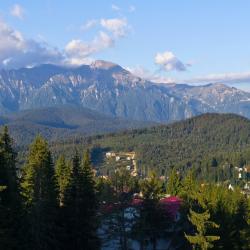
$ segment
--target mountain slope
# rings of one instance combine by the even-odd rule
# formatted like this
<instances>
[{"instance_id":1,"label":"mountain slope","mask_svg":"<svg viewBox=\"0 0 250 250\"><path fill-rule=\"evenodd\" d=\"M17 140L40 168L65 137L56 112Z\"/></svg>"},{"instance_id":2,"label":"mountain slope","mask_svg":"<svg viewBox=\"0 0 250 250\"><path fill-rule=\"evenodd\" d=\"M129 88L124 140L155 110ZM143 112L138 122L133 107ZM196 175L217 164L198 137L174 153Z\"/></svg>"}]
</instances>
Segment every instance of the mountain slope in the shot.
<instances>
[{"instance_id":1,"label":"mountain slope","mask_svg":"<svg viewBox=\"0 0 250 250\"><path fill-rule=\"evenodd\" d=\"M242 156L250 162L250 121L243 117L232 114L206 114L168 125L155 126L151 128L141 129L110 135L106 135L97 138L93 137L91 141L92 147L99 144L104 153L106 150L123 151L135 151L139 168L144 169L156 169L159 171L168 169L173 166L177 166L185 168L192 166L203 169L210 165L212 158L215 157L221 165L229 165L229 163L234 163L236 167ZM73 147L72 145L77 141L68 140L61 143L57 142L52 149L58 153L62 150L61 146L69 152ZM85 138L78 138L77 142L81 149L87 146L88 142Z\"/></svg>"},{"instance_id":2,"label":"mountain slope","mask_svg":"<svg viewBox=\"0 0 250 250\"><path fill-rule=\"evenodd\" d=\"M90 65L85 65L75 68L63 67L52 65L42 65L32 68L24 68L16 70L0 70L0 114L4 114L27 109L32 109L62 105L76 105L80 107L85 107L96 110L100 113L116 117L121 117L133 120L165 122L180 120L204 113L209 112L217 112L221 113L233 112L250 118L250 93L231 88L221 84L213 84L195 87L194 86L173 84L172 85L156 84L142 79L132 74L118 65L109 62L101 61L97 61Z\"/></svg>"},{"instance_id":3,"label":"mountain slope","mask_svg":"<svg viewBox=\"0 0 250 250\"><path fill-rule=\"evenodd\" d=\"M31 142L36 135L40 134L50 141L65 138L72 136L78 136L98 134L134 128L145 127L154 123L149 123L134 121L130 121L122 119L114 118L100 114L87 108L81 108L73 106L62 106L58 107L43 108L34 110L28 110L4 116L0 116L0 125L7 125L17 145L26 145Z\"/></svg>"}]
</instances>

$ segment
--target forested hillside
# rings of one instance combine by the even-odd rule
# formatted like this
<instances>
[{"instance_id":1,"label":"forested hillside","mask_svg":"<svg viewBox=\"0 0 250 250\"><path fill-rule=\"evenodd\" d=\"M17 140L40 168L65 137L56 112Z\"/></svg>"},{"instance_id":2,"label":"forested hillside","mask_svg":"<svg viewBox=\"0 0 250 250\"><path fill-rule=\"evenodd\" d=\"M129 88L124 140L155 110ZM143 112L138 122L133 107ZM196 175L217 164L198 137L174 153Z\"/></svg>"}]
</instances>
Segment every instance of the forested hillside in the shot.
<instances>
[{"instance_id":1,"label":"forested hillside","mask_svg":"<svg viewBox=\"0 0 250 250\"><path fill-rule=\"evenodd\" d=\"M151 128L140 129L114 134L84 138L74 138L52 144L52 149L55 153L59 153L63 151L71 152L74 147L82 148L87 146L99 152L116 151L135 151L137 156L138 165L141 171L146 174L151 169L156 169L159 174L163 174L174 166L183 169L187 169L193 166L199 171L204 171L204 174L211 171L212 162L216 161L218 166L227 171L232 165L239 166L245 163L250 163L250 120L233 114L206 114L169 125L156 126Z\"/></svg>"}]
</instances>

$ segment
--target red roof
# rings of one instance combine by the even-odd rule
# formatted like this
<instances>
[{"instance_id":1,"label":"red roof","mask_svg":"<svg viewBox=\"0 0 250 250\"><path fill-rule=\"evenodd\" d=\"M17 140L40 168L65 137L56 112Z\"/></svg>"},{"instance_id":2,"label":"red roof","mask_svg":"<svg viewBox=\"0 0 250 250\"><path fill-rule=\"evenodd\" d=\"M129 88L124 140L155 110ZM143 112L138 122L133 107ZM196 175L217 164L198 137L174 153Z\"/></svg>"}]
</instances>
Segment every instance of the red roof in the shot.
<instances>
[{"instance_id":1,"label":"red roof","mask_svg":"<svg viewBox=\"0 0 250 250\"><path fill-rule=\"evenodd\" d=\"M170 215L171 217L175 218L177 212L179 211L182 201L179 197L173 196L169 196L171 197L167 197L160 200L160 205L162 205L167 211Z\"/></svg>"},{"instance_id":2,"label":"red roof","mask_svg":"<svg viewBox=\"0 0 250 250\"><path fill-rule=\"evenodd\" d=\"M178 211L181 205L182 201L179 197L174 196L170 196L162 199L159 201L159 205L162 206L171 217L175 218L176 214ZM117 209L121 208L121 204L116 203L106 204L101 206L101 208L102 212L106 213L110 213L114 212L115 209ZM142 206L144 201L143 200L142 198L134 198L128 206L132 206L136 207L138 206Z\"/></svg>"}]
</instances>

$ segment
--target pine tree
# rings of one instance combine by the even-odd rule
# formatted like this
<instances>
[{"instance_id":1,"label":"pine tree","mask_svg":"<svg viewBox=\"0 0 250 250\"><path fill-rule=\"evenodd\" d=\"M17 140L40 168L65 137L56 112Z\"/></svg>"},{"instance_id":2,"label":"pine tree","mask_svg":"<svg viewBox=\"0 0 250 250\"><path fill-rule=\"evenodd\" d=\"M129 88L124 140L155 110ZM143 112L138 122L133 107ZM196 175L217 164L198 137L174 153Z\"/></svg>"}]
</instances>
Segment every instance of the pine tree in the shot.
<instances>
[{"instance_id":1,"label":"pine tree","mask_svg":"<svg viewBox=\"0 0 250 250\"><path fill-rule=\"evenodd\" d=\"M131 185L131 176L129 171L125 168L118 168L113 175L112 173L110 184L112 185L109 187L109 194L104 202L111 201L111 211L107 212L104 211L102 220L102 224L105 225L102 229L103 233L102 240L109 242L111 238L116 240L116 249L127 250L128 248L128 239L131 232L131 228L133 223L133 211L130 210L130 216L126 216L126 210L129 206L132 199L131 190L132 186Z\"/></svg>"},{"instance_id":2,"label":"pine tree","mask_svg":"<svg viewBox=\"0 0 250 250\"><path fill-rule=\"evenodd\" d=\"M96 216L97 208L97 204L95 186L94 178L92 169L91 169L89 153L88 152L84 155L82 163L80 163L80 158L76 150L72 160L72 175L71 182L69 186L65 195L65 207L67 215L67 220L68 222L67 227L69 231L68 244L69 249L78 250L83 249L85 250L98 249L99 245L99 242L96 235L97 225L97 220Z\"/></svg>"},{"instance_id":3,"label":"pine tree","mask_svg":"<svg viewBox=\"0 0 250 250\"><path fill-rule=\"evenodd\" d=\"M189 220L195 228L196 232L194 235L189 235L185 234L186 239L192 244L193 248L196 249L206 250L213 247L213 242L220 239L220 237L218 236L211 235L207 235L208 230L212 228L218 228L219 226L215 223L211 221L209 221L210 217L208 210L202 213L198 213L190 209L190 213Z\"/></svg>"},{"instance_id":4,"label":"pine tree","mask_svg":"<svg viewBox=\"0 0 250 250\"><path fill-rule=\"evenodd\" d=\"M28 236L26 248L42 250L53 249L57 249L58 243L56 240L56 212L57 204L55 183L54 176L54 172L51 155L46 141L41 136L37 136L30 148L27 162L23 169L21 185L21 193L23 197L27 216L27 221L28 225L27 230Z\"/></svg>"},{"instance_id":5,"label":"pine tree","mask_svg":"<svg viewBox=\"0 0 250 250\"><path fill-rule=\"evenodd\" d=\"M189 170L184 179L182 180L181 185L181 190L179 193L180 197L185 201L184 206L187 214L190 208L192 208L193 209L195 205L197 207L198 200L202 203L201 191L200 190L201 188L197 181L195 179L193 170ZM199 206L201 205L200 203Z\"/></svg>"},{"instance_id":6,"label":"pine tree","mask_svg":"<svg viewBox=\"0 0 250 250\"><path fill-rule=\"evenodd\" d=\"M234 215L232 226L232 229L230 233L232 248L233 249L247 249L247 247L250 247L250 227L247 220L248 220L248 206L247 201L246 199L242 197L238 202L237 207L237 209Z\"/></svg>"},{"instance_id":7,"label":"pine tree","mask_svg":"<svg viewBox=\"0 0 250 250\"><path fill-rule=\"evenodd\" d=\"M18 182L16 171L16 154L13 149L12 144L12 140L9 135L7 127L4 127L3 132L0 137L0 244L3 249L15 249L19 245L18 238L19 234L21 210L20 211L21 206L19 197Z\"/></svg>"},{"instance_id":8,"label":"pine tree","mask_svg":"<svg viewBox=\"0 0 250 250\"><path fill-rule=\"evenodd\" d=\"M148 179L145 179L141 184L141 190L143 194L143 196L145 200L149 200L157 202L159 200L161 193L162 189L162 185L158 178L157 177L155 172L151 172L151 173Z\"/></svg>"},{"instance_id":9,"label":"pine tree","mask_svg":"<svg viewBox=\"0 0 250 250\"><path fill-rule=\"evenodd\" d=\"M85 204L83 211L86 219L85 224L86 233L85 236L85 249L92 249L97 248L97 247L99 243L96 235L97 225L97 215L96 217L98 203L97 202L97 197L95 184L93 170L91 164L90 157L90 153L88 150L84 153L83 157L82 166L82 179L83 191L82 196L84 200L83 199L83 204Z\"/></svg>"},{"instance_id":10,"label":"pine tree","mask_svg":"<svg viewBox=\"0 0 250 250\"><path fill-rule=\"evenodd\" d=\"M72 171L71 166L66 160L63 154L58 159L55 166L55 171L56 183L58 190L59 200L60 206L63 206L65 193L70 183L72 176Z\"/></svg>"},{"instance_id":11,"label":"pine tree","mask_svg":"<svg viewBox=\"0 0 250 250\"><path fill-rule=\"evenodd\" d=\"M175 168L171 171L171 172L167 182L167 193L171 195L175 195L174 196L178 195L181 190L181 185L180 178L179 174Z\"/></svg>"},{"instance_id":12,"label":"pine tree","mask_svg":"<svg viewBox=\"0 0 250 250\"><path fill-rule=\"evenodd\" d=\"M152 244L152 249L155 250L157 247L157 239L162 236L164 236L165 231L168 226L168 217L165 210L160 207L159 204L160 197L162 190L162 184L159 180L153 171L148 178L142 181L141 186L141 190L143 194L143 205L139 209L139 216L134 226L134 234L135 238L139 241L142 249L143 249L147 241Z\"/></svg>"}]
</instances>

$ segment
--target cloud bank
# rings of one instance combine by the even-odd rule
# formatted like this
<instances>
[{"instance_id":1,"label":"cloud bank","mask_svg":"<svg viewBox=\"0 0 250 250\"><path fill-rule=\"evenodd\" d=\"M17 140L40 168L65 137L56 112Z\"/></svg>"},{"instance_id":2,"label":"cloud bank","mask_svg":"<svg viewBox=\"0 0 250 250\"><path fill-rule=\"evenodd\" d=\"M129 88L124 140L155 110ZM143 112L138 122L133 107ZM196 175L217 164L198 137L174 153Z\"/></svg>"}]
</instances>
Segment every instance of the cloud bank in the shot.
<instances>
[{"instance_id":1,"label":"cloud bank","mask_svg":"<svg viewBox=\"0 0 250 250\"><path fill-rule=\"evenodd\" d=\"M0 67L7 68L16 68L26 66L31 66L42 63L61 63L64 57L62 53L55 48L51 47L47 44L38 42L32 39L25 39L19 31L15 30L2 21L0 21Z\"/></svg>"},{"instance_id":2,"label":"cloud bank","mask_svg":"<svg viewBox=\"0 0 250 250\"><path fill-rule=\"evenodd\" d=\"M91 42L87 42L80 40L72 40L66 45L65 50L67 58L66 61L68 64L79 65L86 63L89 63L90 59L89 57L94 54L103 50L107 48L113 47L115 42L114 41L108 34L102 31L100 31L98 35Z\"/></svg>"},{"instance_id":3,"label":"cloud bank","mask_svg":"<svg viewBox=\"0 0 250 250\"><path fill-rule=\"evenodd\" d=\"M113 33L114 36L120 38L118 37L123 37L127 34L128 30L128 24L126 19L123 19L115 18L113 19L101 19L100 22L101 26L112 33Z\"/></svg>"},{"instance_id":4,"label":"cloud bank","mask_svg":"<svg viewBox=\"0 0 250 250\"><path fill-rule=\"evenodd\" d=\"M114 19L103 19L97 20L89 20L84 26L80 27L85 30L89 29L97 25L101 28L92 40L88 41L80 39L73 39L67 43L63 49L59 50L58 48L50 46L50 45L43 41L37 41L33 39L26 39L21 32L10 27L7 23L0 19L0 68L10 68L31 67L39 64L50 63L56 64L77 65L89 63L92 61L91 56L104 50L114 47L117 41L128 34L128 24L126 19L112 18Z\"/></svg>"},{"instance_id":5,"label":"cloud bank","mask_svg":"<svg viewBox=\"0 0 250 250\"><path fill-rule=\"evenodd\" d=\"M233 84L241 83L245 83L250 82L250 71L248 72L244 72L236 73L230 72L232 73L211 74L204 76L200 76L189 79L184 80L184 82L191 83L218 83L216 82L225 83L235 83Z\"/></svg>"}]
</instances>

